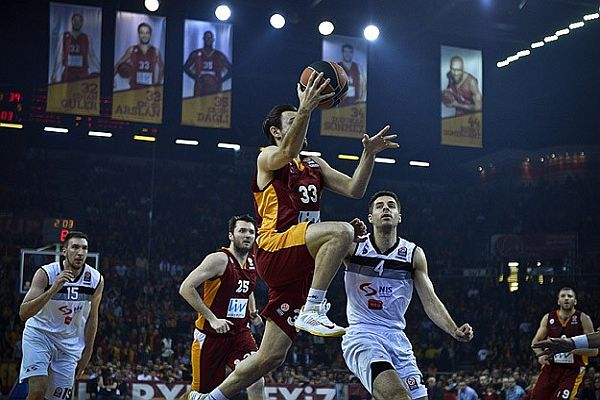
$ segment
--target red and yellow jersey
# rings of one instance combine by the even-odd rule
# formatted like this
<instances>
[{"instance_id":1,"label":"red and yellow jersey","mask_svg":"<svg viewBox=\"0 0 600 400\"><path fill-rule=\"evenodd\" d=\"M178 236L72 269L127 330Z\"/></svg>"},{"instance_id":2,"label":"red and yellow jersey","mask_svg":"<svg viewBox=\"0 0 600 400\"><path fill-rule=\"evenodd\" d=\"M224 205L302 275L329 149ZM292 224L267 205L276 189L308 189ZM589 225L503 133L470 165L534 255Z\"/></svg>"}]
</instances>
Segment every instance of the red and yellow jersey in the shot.
<instances>
[{"instance_id":1,"label":"red and yellow jersey","mask_svg":"<svg viewBox=\"0 0 600 400\"><path fill-rule=\"evenodd\" d=\"M256 280L256 274L255 263L253 255L249 254L245 264L241 266L236 258L226 248L222 248L218 251L225 253L228 257L228 262L225 270L222 276L206 281L201 285L201 295L206 306L214 313L217 318L230 320L233 324L229 332L218 335L225 336L231 336L248 329L248 306L250 294L254 291ZM203 315L199 314L195 324L197 329L207 334L217 334L207 321Z\"/></svg>"},{"instance_id":2,"label":"red and yellow jersey","mask_svg":"<svg viewBox=\"0 0 600 400\"><path fill-rule=\"evenodd\" d=\"M197 82L194 95L198 96L220 92L222 89L222 84L221 79L229 63L226 56L221 52L217 50L207 51L203 49L200 49L195 51L193 58L194 72Z\"/></svg>"},{"instance_id":3,"label":"red and yellow jersey","mask_svg":"<svg viewBox=\"0 0 600 400\"><path fill-rule=\"evenodd\" d=\"M133 66L134 72L130 78L130 84L131 88L135 88L152 85L154 81L154 77L155 67L158 62L158 50L153 46L148 46L147 52L143 52L142 48L138 45L134 45L130 57L130 61Z\"/></svg>"},{"instance_id":4,"label":"red and yellow jersey","mask_svg":"<svg viewBox=\"0 0 600 400\"><path fill-rule=\"evenodd\" d=\"M466 76L462 83L454 84L452 80L448 83L447 89L451 90L455 98L458 103L467 105L471 105L475 104L473 99L474 95L471 89L472 85L478 86L478 82L476 78L472 75L465 72ZM468 112L457 107L456 111L456 115L463 115Z\"/></svg>"},{"instance_id":5,"label":"red and yellow jersey","mask_svg":"<svg viewBox=\"0 0 600 400\"><path fill-rule=\"evenodd\" d=\"M88 65L89 43L87 35L84 33L79 33L76 37L69 32L64 32L63 37L62 60L65 69L77 70L88 72Z\"/></svg>"},{"instance_id":6,"label":"red and yellow jersey","mask_svg":"<svg viewBox=\"0 0 600 400\"><path fill-rule=\"evenodd\" d=\"M320 201L323 188L322 172L320 166L312 158L306 157L299 162L295 160L280 169L273 172L273 178L263 190L259 189L255 178L253 184L253 191L260 245L260 235L271 232L282 232L301 222L320 222Z\"/></svg>"},{"instance_id":7,"label":"red and yellow jersey","mask_svg":"<svg viewBox=\"0 0 600 400\"><path fill-rule=\"evenodd\" d=\"M558 312L555 310L548 313L548 319L547 326L548 338L567 338L584 334L584 332L581 320L581 311L577 311L569 318L565 321L561 321L559 317ZM580 367L588 364L588 356L573 355L569 353L562 353L554 356L552 363L567 367Z\"/></svg>"},{"instance_id":8,"label":"red and yellow jersey","mask_svg":"<svg viewBox=\"0 0 600 400\"><path fill-rule=\"evenodd\" d=\"M357 63L352 62L350 68L346 68L348 67L342 62L337 63L343 68L346 73L348 80L348 90L344 99L342 103L353 103L357 102L360 98L361 84L360 71Z\"/></svg>"}]
</instances>

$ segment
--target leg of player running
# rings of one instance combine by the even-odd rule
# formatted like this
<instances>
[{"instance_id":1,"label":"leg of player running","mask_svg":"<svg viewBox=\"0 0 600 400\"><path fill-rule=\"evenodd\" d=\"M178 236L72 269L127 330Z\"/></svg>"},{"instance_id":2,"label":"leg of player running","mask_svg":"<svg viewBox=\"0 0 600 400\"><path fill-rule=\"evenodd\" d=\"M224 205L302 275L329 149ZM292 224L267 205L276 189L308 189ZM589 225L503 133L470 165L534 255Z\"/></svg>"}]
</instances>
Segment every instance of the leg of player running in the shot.
<instances>
[{"instance_id":1,"label":"leg of player running","mask_svg":"<svg viewBox=\"0 0 600 400\"><path fill-rule=\"evenodd\" d=\"M247 389L248 400L264 400L265 395L264 394L264 378L261 378L256 382L249 387Z\"/></svg>"},{"instance_id":2,"label":"leg of player running","mask_svg":"<svg viewBox=\"0 0 600 400\"><path fill-rule=\"evenodd\" d=\"M411 396L402 382L397 372L393 369L388 369L378 374L373 381L373 396L375 400L411 400Z\"/></svg>"},{"instance_id":3,"label":"leg of player running","mask_svg":"<svg viewBox=\"0 0 600 400\"><path fill-rule=\"evenodd\" d=\"M215 389L204 398L206 400L223 400L230 399L244 389L248 387L256 382L269 372L283 364L289 348L291 347L292 341L272 320L268 319L265 326L265 330L261 345L258 351L238 364L233 372ZM191 400L197 400L195 393L189 396Z\"/></svg>"},{"instance_id":4,"label":"leg of player running","mask_svg":"<svg viewBox=\"0 0 600 400\"><path fill-rule=\"evenodd\" d=\"M306 232L306 246L315 260L315 268L311 286L306 303L296 321L296 328L321 336L338 336L345 333L345 329L334 324L325 315L328 308L323 306L327 289L351 246L354 236L354 228L347 222L323 222L309 225Z\"/></svg>"},{"instance_id":5,"label":"leg of player running","mask_svg":"<svg viewBox=\"0 0 600 400\"><path fill-rule=\"evenodd\" d=\"M49 383L48 376L33 376L28 378L28 386L29 388L28 393L27 400L44 400L45 396Z\"/></svg>"}]
</instances>

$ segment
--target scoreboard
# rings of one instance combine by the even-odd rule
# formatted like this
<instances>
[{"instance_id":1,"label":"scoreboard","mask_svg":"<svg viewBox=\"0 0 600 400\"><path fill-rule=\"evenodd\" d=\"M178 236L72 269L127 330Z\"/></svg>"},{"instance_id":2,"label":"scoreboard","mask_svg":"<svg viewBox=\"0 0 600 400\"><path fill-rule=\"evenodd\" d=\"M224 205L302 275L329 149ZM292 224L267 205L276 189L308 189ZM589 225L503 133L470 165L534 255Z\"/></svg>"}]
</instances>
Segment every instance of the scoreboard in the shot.
<instances>
[{"instance_id":1,"label":"scoreboard","mask_svg":"<svg viewBox=\"0 0 600 400\"><path fill-rule=\"evenodd\" d=\"M75 225L75 220L68 218L45 218L43 224L43 243L63 243L67 235L74 229Z\"/></svg>"},{"instance_id":2,"label":"scoreboard","mask_svg":"<svg viewBox=\"0 0 600 400\"><path fill-rule=\"evenodd\" d=\"M0 87L0 127L14 127L12 128L22 127L24 111L23 100L23 94L21 91L12 89L13 88Z\"/></svg>"}]
</instances>

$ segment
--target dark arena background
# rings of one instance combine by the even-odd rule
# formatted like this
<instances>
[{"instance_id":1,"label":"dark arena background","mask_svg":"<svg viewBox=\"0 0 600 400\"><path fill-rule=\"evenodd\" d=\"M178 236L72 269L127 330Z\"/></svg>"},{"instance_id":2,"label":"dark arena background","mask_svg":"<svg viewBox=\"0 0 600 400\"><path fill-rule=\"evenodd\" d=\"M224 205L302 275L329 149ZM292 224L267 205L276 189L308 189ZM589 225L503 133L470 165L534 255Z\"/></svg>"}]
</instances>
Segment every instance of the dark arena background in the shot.
<instances>
[{"instance_id":1,"label":"dark arena background","mask_svg":"<svg viewBox=\"0 0 600 400\"><path fill-rule=\"evenodd\" d=\"M37 268L54 261L65 235L73 229L89 234L89 263L103 273L105 284L93 357L81 380L75 382L73 398L174 399L184 395L191 381L191 345L196 314L177 292L182 281L208 254L228 244L227 221L230 216L254 212L252 190L257 155L268 143L261 130L262 120L275 103L299 104L295 88L304 67L324 57L323 41L356 43L353 54L362 56L362 102L312 113L306 151L318 152L335 168L352 175L362 150L361 133L373 135L388 123L401 148L381 152L364 198L356 201L328 192L321 199L321 219L347 222L356 216L367 221L367 201L377 190L393 190L400 199L403 217L398 233L424 249L435 290L458 325L469 322L476 334L470 343L459 343L432 323L415 294L406 316L408 336L431 399L528 399L541 368L530 345L544 314L556 309L558 291L567 285L577 292L577 308L590 316L596 330L600 320L600 1L594 0L232 0L228 2L178 0L118 0L53 3L38 0L2 1L0 38L0 395L25 399L27 386L18 384L24 324L19 317L19 307ZM323 338L301 333L289 352L284 364L265 377L265 398L283 400L357 400L371 397L345 365L339 338ZM191 48L201 48L205 27L216 27L215 48L225 52L228 75L214 94L199 93L183 68ZM161 61L150 75L152 91L126 105L137 92L127 87L135 73L116 66L122 54L138 40L135 30L144 17L153 23L152 42L160 52ZM442 94L451 78L448 48L464 55L464 71L472 74L482 96L481 106L462 116ZM90 61L84 85L69 77L65 60L82 70L82 51L64 50L73 9L87 9L81 31L88 33L90 49L83 53ZM328 292L331 320L346 324L346 298L342 266ZM598 357L591 358L576 398L600 399L600 375ZM259 278L255 292L259 309L267 303L267 287ZM214 9L223 3L230 7L231 18L219 22ZM362 34L368 24L378 26L379 36L370 42ZM325 19L335 26L332 36L323 36L317 27ZM269 24L273 12L286 19L280 30ZM98 14L93 38L90 7ZM476 391L475 397L465 397L465 384ZM127 23L134 24L131 32L119 37ZM342 50L327 57L342 61Z\"/></svg>"}]
</instances>

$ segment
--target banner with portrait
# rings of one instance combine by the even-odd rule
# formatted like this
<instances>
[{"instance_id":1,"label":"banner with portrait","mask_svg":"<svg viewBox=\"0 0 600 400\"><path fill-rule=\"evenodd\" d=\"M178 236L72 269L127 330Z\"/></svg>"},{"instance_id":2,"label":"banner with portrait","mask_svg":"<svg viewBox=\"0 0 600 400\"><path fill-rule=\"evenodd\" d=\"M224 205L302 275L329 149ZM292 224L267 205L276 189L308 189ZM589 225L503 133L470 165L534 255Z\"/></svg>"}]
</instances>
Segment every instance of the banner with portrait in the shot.
<instances>
[{"instance_id":1,"label":"banner with portrait","mask_svg":"<svg viewBox=\"0 0 600 400\"><path fill-rule=\"evenodd\" d=\"M181 123L185 125L215 128L230 128L231 124L232 52L233 45L231 24L190 20L185 20L184 33L183 66L182 97L182 114Z\"/></svg>"},{"instance_id":2,"label":"banner with portrait","mask_svg":"<svg viewBox=\"0 0 600 400\"><path fill-rule=\"evenodd\" d=\"M163 111L163 89L166 24L166 18L158 16L126 12L117 12L115 34L115 40L112 119L146 123L161 123Z\"/></svg>"},{"instance_id":3,"label":"banner with portrait","mask_svg":"<svg viewBox=\"0 0 600 400\"><path fill-rule=\"evenodd\" d=\"M441 67L440 71L441 95L441 144L466 147L482 147L482 130L483 124L482 111L483 75L482 54L481 50L475 50L452 47L441 46Z\"/></svg>"},{"instance_id":4,"label":"banner with portrait","mask_svg":"<svg viewBox=\"0 0 600 400\"><path fill-rule=\"evenodd\" d=\"M50 3L49 22L49 47L48 92L46 106L46 111L51 112L82 115L100 115L100 69L102 12L101 8L58 3Z\"/></svg>"},{"instance_id":5,"label":"banner with portrait","mask_svg":"<svg viewBox=\"0 0 600 400\"><path fill-rule=\"evenodd\" d=\"M321 135L360 138L366 132L367 110L367 73L368 51L367 41L359 38L332 35L324 38L322 51L324 60L337 62L345 71L348 79L348 91L342 102L337 107L321 111Z\"/></svg>"}]
</instances>

